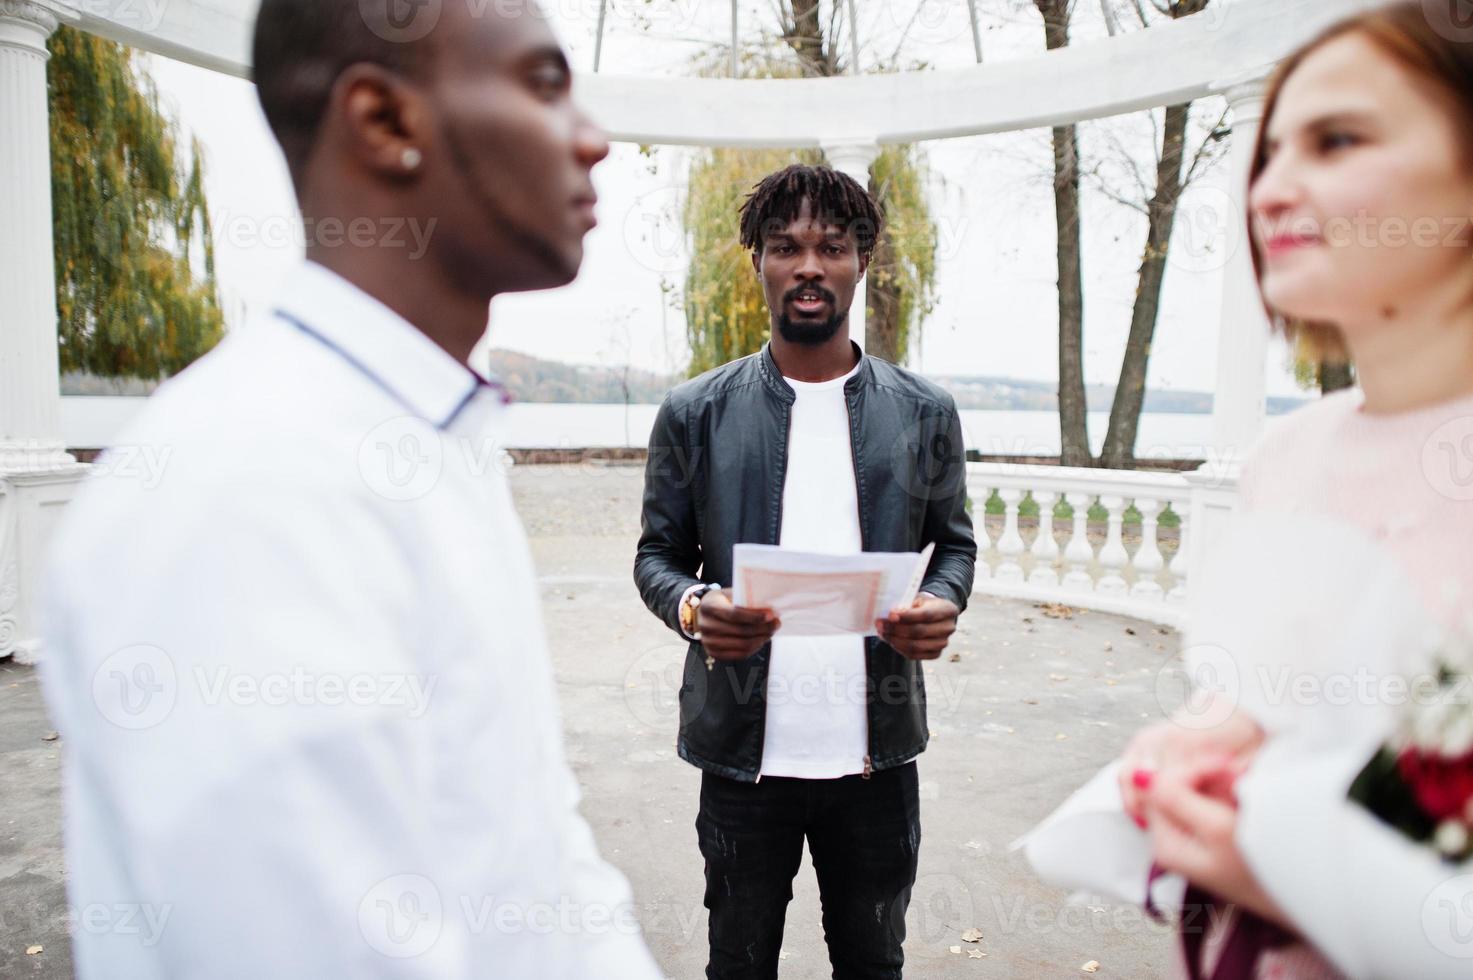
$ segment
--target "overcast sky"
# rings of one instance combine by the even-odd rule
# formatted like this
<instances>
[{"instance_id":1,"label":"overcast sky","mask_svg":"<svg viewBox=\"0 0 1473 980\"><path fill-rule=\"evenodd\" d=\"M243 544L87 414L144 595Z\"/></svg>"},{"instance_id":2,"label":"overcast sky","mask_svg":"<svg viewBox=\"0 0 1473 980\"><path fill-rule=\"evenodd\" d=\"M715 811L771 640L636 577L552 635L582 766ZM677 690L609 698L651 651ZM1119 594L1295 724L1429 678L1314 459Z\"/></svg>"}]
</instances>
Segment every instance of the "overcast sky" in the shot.
<instances>
[{"instance_id":1,"label":"overcast sky","mask_svg":"<svg viewBox=\"0 0 1473 980\"><path fill-rule=\"evenodd\" d=\"M984 374L1053 381L1057 365L1055 239L1047 131L927 142L925 146L935 176L929 191L940 236L937 305L913 351L910 367L929 373ZM591 234L581 276L566 289L499 298L492 306L490 344L564 361L621 363L662 371L683 369L688 355L678 287L664 304L661 283L680 285L684 261L674 216L691 150L661 147L645 157L633 146L619 144L596 173L600 226ZM281 276L302 254L289 178L248 83L151 56L146 61L168 106L205 147L219 274L230 327L269 300ZM1148 380L1152 387L1209 390L1213 387L1223 244L1218 228L1226 166L1202 179L1179 220ZM1145 220L1093 190L1085 195L1086 380L1113 384L1127 335ZM729 5L708 0L670 0L661 4L612 0L602 69L627 74L676 74L729 28ZM975 61L966 3L917 0L859 0L862 64L890 59L898 47L901 62L958 67ZM1019 0L984 0L984 51L989 60L1031 56L1043 48L1038 16ZM596 0L554 0L550 7L577 71L591 70ZM1138 154L1150 154L1150 121L1139 115L1093 123L1083 130L1087 148L1116 140ZM1269 394L1295 394L1284 348L1273 345L1268 368ZM1087 38L1105 33L1094 5L1084 3L1078 33ZM1221 100L1205 100L1195 110L1206 126L1222 113ZM744 11L748 31L763 28L762 13L755 4Z\"/></svg>"}]
</instances>

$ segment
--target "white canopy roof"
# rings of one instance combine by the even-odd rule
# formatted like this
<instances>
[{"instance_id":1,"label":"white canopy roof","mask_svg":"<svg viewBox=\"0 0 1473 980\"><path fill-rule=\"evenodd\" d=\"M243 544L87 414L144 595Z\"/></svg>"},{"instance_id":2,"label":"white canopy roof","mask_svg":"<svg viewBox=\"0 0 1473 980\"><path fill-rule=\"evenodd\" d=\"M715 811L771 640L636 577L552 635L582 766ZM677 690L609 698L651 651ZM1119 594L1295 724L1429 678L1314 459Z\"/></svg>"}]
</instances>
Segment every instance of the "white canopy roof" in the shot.
<instances>
[{"instance_id":1,"label":"white canopy roof","mask_svg":"<svg viewBox=\"0 0 1473 980\"><path fill-rule=\"evenodd\" d=\"M1376 0L1220 0L1217 9L1143 30L1084 41L1059 51L961 68L793 80L579 74L576 95L616 140L653 144L796 147L858 142L901 142L1018 130L1103 117L1183 101L1218 91L1235 81L1261 74L1305 39L1342 15L1374 4ZM248 77L251 26L259 0L131 0L104 3L76 0L82 28L166 56L241 77Z\"/></svg>"}]
</instances>

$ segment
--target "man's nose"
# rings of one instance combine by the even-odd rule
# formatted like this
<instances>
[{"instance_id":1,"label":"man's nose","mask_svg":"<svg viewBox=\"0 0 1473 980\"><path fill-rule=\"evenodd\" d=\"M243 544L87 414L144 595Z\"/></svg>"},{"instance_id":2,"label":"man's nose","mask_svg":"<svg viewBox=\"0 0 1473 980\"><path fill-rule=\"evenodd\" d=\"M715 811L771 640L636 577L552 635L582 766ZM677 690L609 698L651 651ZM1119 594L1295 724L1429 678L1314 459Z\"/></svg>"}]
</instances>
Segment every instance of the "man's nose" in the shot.
<instances>
[{"instance_id":1,"label":"man's nose","mask_svg":"<svg viewBox=\"0 0 1473 980\"><path fill-rule=\"evenodd\" d=\"M821 279L824 275L823 268L815 252L805 250L802 254L796 273L798 277L806 279Z\"/></svg>"}]
</instances>

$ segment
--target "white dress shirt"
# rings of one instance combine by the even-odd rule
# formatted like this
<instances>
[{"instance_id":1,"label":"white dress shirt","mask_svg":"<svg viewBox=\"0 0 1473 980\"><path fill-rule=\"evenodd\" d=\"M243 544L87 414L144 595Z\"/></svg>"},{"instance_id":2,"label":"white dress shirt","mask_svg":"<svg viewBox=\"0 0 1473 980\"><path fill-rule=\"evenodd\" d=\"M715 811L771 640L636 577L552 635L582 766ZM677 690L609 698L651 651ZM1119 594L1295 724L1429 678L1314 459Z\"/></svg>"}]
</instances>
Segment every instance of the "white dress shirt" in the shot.
<instances>
[{"instance_id":1,"label":"white dress shirt","mask_svg":"<svg viewBox=\"0 0 1473 980\"><path fill-rule=\"evenodd\" d=\"M304 264L287 282L277 308L257 315L191 369L162 387L71 505L57 535L47 583L44 688L64 741L66 834L79 977L221 977L632 978L660 977L639 933L626 880L598 856L566 757L530 555L499 461L504 397L379 302L318 265Z\"/></svg>"},{"instance_id":2,"label":"white dress shirt","mask_svg":"<svg viewBox=\"0 0 1473 980\"><path fill-rule=\"evenodd\" d=\"M761 775L828 780L863 772L868 753L867 677L864 638L855 636L776 637L772 639ZM857 554L863 550L849 419L844 384L859 370L857 365L845 376L816 383L785 379L796 395L791 411L788 459L783 491L780 543L784 548L830 554Z\"/></svg>"}]
</instances>

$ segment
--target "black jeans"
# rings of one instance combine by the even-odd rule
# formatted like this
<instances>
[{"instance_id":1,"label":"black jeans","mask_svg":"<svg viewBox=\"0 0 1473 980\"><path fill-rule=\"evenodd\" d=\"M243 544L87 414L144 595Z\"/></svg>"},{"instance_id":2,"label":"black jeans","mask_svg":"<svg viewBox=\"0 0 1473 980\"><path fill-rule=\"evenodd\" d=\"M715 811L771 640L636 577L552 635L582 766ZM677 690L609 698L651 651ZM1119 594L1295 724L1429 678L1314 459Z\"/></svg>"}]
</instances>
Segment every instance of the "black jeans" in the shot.
<instances>
[{"instance_id":1,"label":"black jeans","mask_svg":"<svg viewBox=\"0 0 1473 980\"><path fill-rule=\"evenodd\" d=\"M826 780L767 777L750 784L703 772L697 829L706 875L705 906L710 910L708 980L770 980L777 977L785 915L806 837L820 890L823 926L835 980L898 980L902 976L905 917L917 871L920 832L917 770L914 763L873 773L869 780L858 775Z\"/></svg>"}]
</instances>

